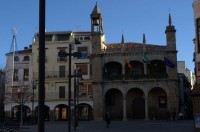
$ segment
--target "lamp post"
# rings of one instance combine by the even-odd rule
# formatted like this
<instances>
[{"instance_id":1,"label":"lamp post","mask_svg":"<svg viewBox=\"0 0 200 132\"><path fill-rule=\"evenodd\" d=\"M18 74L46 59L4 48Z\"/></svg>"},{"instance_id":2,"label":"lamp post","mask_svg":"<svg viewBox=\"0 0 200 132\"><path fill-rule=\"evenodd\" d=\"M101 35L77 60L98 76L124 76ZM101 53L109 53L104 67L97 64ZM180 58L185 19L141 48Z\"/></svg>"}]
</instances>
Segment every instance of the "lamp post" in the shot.
<instances>
[{"instance_id":1,"label":"lamp post","mask_svg":"<svg viewBox=\"0 0 200 132\"><path fill-rule=\"evenodd\" d=\"M38 94L38 132L44 132L45 130L45 122L44 118L45 104L45 10L46 0L39 0L39 66L38 64L39 69L39 73Z\"/></svg>"},{"instance_id":2,"label":"lamp post","mask_svg":"<svg viewBox=\"0 0 200 132\"><path fill-rule=\"evenodd\" d=\"M72 53L72 44L69 44L69 53L63 52L59 52L58 55L60 57L64 57L68 56L69 58L69 64L68 62L69 66L68 64L69 69L67 70L69 70L68 79L68 132L71 132L71 78L75 76L71 75L71 58L72 56L77 57L81 55L79 54L81 53L77 52ZM74 44L81 44L75 37L74 42L75 40Z\"/></svg>"},{"instance_id":3,"label":"lamp post","mask_svg":"<svg viewBox=\"0 0 200 132\"><path fill-rule=\"evenodd\" d=\"M76 113L76 96L77 82L77 78L78 77L74 77L74 131L76 131L76 124L77 126L76 120L77 122L76 116L77 118ZM74 75L76 76L77 74L77 67L74 71Z\"/></svg>"},{"instance_id":4,"label":"lamp post","mask_svg":"<svg viewBox=\"0 0 200 132\"><path fill-rule=\"evenodd\" d=\"M69 106L68 113L68 132L71 132L71 57L72 53L71 55L72 46L73 45L69 44L69 52L68 57L69 55L69 71L68 80L69 78L68 87L68 108Z\"/></svg>"}]
</instances>

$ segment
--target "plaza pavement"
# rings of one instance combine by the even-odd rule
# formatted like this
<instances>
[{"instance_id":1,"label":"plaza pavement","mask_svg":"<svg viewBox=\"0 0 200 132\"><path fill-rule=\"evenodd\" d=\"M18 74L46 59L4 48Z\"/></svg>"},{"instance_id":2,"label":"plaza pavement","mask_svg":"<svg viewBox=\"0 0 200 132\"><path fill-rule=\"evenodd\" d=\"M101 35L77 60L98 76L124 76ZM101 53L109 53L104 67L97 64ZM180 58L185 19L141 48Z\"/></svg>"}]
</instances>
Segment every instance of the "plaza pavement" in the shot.
<instances>
[{"instance_id":1,"label":"plaza pavement","mask_svg":"<svg viewBox=\"0 0 200 132\"><path fill-rule=\"evenodd\" d=\"M79 125L75 131L73 127L71 127L71 132L188 132L194 132L194 122L193 120L189 120L169 121L153 121L135 120L133 121L112 121L109 128L106 128L106 126L105 122L101 121L83 121L79 122ZM69 124L66 122L46 122L45 125L45 132L68 132L67 124ZM34 126L24 126L24 129L21 130L21 132L37 132L37 125L32 125Z\"/></svg>"}]
</instances>

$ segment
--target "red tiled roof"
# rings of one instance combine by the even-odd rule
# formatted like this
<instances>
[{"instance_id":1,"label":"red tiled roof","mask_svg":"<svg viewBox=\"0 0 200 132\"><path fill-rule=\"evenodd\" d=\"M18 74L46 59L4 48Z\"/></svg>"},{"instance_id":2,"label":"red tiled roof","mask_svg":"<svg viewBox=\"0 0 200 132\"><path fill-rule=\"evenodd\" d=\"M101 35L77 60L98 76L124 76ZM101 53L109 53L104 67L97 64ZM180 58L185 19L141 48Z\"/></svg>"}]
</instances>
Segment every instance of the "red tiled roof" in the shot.
<instances>
[{"instance_id":1,"label":"red tiled roof","mask_svg":"<svg viewBox=\"0 0 200 132\"><path fill-rule=\"evenodd\" d=\"M125 48L132 48L143 47L144 44L142 43L126 42L124 45ZM108 49L111 48L122 48L122 44L120 43L113 43L109 44L106 44L106 45ZM157 45L149 44L145 44L145 46L150 47L162 47L162 45Z\"/></svg>"}]
</instances>

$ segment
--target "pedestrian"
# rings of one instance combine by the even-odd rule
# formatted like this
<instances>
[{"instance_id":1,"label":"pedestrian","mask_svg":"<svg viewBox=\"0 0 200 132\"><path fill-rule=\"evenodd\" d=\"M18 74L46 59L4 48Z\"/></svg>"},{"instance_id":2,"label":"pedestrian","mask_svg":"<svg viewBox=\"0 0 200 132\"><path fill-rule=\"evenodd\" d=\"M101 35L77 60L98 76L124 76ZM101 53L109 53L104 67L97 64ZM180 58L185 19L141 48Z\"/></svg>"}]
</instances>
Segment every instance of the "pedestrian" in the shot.
<instances>
[{"instance_id":1,"label":"pedestrian","mask_svg":"<svg viewBox=\"0 0 200 132\"><path fill-rule=\"evenodd\" d=\"M106 112L105 119L107 127L108 129L109 127L110 121L110 117L109 112Z\"/></svg>"}]
</instances>

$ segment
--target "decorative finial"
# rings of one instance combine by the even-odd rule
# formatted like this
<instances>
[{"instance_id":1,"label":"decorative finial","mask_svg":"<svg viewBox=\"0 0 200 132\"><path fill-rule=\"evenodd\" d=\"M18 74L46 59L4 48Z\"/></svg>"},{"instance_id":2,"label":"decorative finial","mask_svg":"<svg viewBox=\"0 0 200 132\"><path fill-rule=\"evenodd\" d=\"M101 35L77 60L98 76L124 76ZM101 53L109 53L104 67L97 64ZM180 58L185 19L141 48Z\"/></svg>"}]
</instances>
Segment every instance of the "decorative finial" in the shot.
<instances>
[{"instance_id":1,"label":"decorative finial","mask_svg":"<svg viewBox=\"0 0 200 132\"><path fill-rule=\"evenodd\" d=\"M144 33L143 36L143 44L146 44L146 38Z\"/></svg>"},{"instance_id":2,"label":"decorative finial","mask_svg":"<svg viewBox=\"0 0 200 132\"><path fill-rule=\"evenodd\" d=\"M124 39L124 35L122 33L122 37L121 44L122 44L121 51L122 53L126 53L125 52Z\"/></svg>"},{"instance_id":3,"label":"decorative finial","mask_svg":"<svg viewBox=\"0 0 200 132\"><path fill-rule=\"evenodd\" d=\"M172 22L170 12L169 15L169 26L172 26Z\"/></svg>"},{"instance_id":4,"label":"decorative finial","mask_svg":"<svg viewBox=\"0 0 200 132\"><path fill-rule=\"evenodd\" d=\"M122 33L122 38L121 43L124 44L124 35Z\"/></svg>"}]
</instances>

